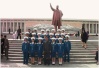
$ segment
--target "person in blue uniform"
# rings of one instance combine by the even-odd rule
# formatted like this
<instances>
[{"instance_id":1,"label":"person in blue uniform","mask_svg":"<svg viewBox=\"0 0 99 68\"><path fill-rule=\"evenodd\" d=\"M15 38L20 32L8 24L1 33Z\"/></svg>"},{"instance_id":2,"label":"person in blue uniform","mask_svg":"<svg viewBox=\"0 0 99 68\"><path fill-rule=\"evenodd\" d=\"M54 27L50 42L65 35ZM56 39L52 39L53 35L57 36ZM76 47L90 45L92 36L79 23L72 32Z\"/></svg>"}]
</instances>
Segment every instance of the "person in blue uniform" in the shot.
<instances>
[{"instance_id":1,"label":"person in blue uniform","mask_svg":"<svg viewBox=\"0 0 99 68\"><path fill-rule=\"evenodd\" d=\"M38 41L36 34L37 33L32 33L32 37L36 38L35 39L35 41L33 42L37 43Z\"/></svg>"},{"instance_id":2,"label":"person in blue uniform","mask_svg":"<svg viewBox=\"0 0 99 68\"><path fill-rule=\"evenodd\" d=\"M50 31L49 29L48 29L46 29L46 34L48 37L49 39L50 37L49 35Z\"/></svg>"},{"instance_id":3,"label":"person in blue uniform","mask_svg":"<svg viewBox=\"0 0 99 68\"><path fill-rule=\"evenodd\" d=\"M50 35L49 39L52 43L52 39L50 38L52 38L54 34L53 33L49 33L49 37Z\"/></svg>"},{"instance_id":4,"label":"person in blue uniform","mask_svg":"<svg viewBox=\"0 0 99 68\"><path fill-rule=\"evenodd\" d=\"M28 37L28 42L31 43L32 41L31 42L31 37L29 37L29 32L25 32L25 36Z\"/></svg>"},{"instance_id":5,"label":"person in blue uniform","mask_svg":"<svg viewBox=\"0 0 99 68\"><path fill-rule=\"evenodd\" d=\"M41 29L41 37L44 38L44 34L45 30L43 29Z\"/></svg>"},{"instance_id":6,"label":"person in blue uniform","mask_svg":"<svg viewBox=\"0 0 99 68\"><path fill-rule=\"evenodd\" d=\"M51 50L52 48L51 53L52 61L52 65L55 65L55 58L56 60L55 56L56 57L57 45L55 42L55 38L54 37L50 39L52 39L51 47L52 45Z\"/></svg>"},{"instance_id":7,"label":"person in blue uniform","mask_svg":"<svg viewBox=\"0 0 99 68\"><path fill-rule=\"evenodd\" d=\"M43 50L42 38L40 36L38 39L37 48L38 52L37 50L38 58L38 64L41 65L42 63L41 64Z\"/></svg>"},{"instance_id":8,"label":"person in blue uniform","mask_svg":"<svg viewBox=\"0 0 99 68\"><path fill-rule=\"evenodd\" d=\"M22 46L23 58L23 64L28 64L28 60L29 56L28 58L29 48L30 44L28 42L28 37L24 37L24 43L23 41Z\"/></svg>"},{"instance_id":9,"label":"person in blue uniform","mask_svg":"<svg viewBox=\"0 0 99 68\"><path fill-rule=\"evenodd\" d=\"M35 58L34 60L35 56L35 44L36 46L35 41L35 37L33 37L31 38L32 42L30 44L29 51L31 58L31 64L35 64Z\"/></svg>"},{"instance_id":10,"label":"person in blue uniform","mask_svg":"<svg viewBox=\"0 0 99 68\"><path fill-rule=\"evenodd\" d=\"M57 42L57 46L58 52L57 50L58 54L59 65L62 65L63 59L64 47L64 43L62 43L63 38L62 40L62 38L58 38L59 42L58 44Z\"/></svg>"},{"instance_id":11,"label":"person in blue uniform","mask_svg":"<svg viewBox=\"0 0 99 68\"><path fill-rule=\"evenodd\" d=\"M53 29L50 31L54 34L53 37L55 37L55 29Z\"/></svg>"},{"instance_id":12,"label":"person in blue uniform","mask_svg":"<svg viewBox=\"0 0 99 68\"><path fill-rule=\"evenodd\" d=\"M58 37L59 39L59 34L57 33L55 34L56 38L56 41L54 42L59 43Z\"/></svg>"},{"instance_id":13,"label":"person in blue uniform","mask_svg":"<svg viewBox=\"0 0 99 68\"><path fill-rule=\"evenodd\" d=\"M38 31L37 33L37 28L35 28L34 27L33 32L37 34L35 35L37 39L38 36L37 35Z\"/></svg>"},{"instance_id":14,"label":"person in blue uniform","mask_svg":"<svg viewBox=\"0 0 99 68\"><path fill-rule=\"evenodd\" d=\"M42 41L42 43L44 43L46 36L47 36L45 32L44 35L43 33L44 37Z\"/></svg>"},{"instance_id":15,"label":"person in blue uniform","mask_svg":"<svg viewBox=\"0 0 99 68\"><path fill-rule=\"evenodd\" d=\"M58 29L57 32L59 33L59 37L61 37L61 29Z\"/></svg>"},{"instance_id":16,"label":"person in blue uniform","mask_svg":"<svg viewBox=\"0 0 99 68\"><path fill-rule=\"evenodd\" d=\"M63 38L62 43L64 43L65 38L65 34L63 33L61 33L61 38Z\"/></svg>"},{"instance_id":17,"label":"person in blue uniform","mask_svg":"<svg viewBox=\"0 0 99 68\"><path fill-rule=\"evenodd\" d=\"M69 40L69 35L64 36L66 37L66 39L64 43L64 47L65 45L64 50L64 62L66 62L66 54L67 56L67 61L70 62L70 56L69 56L71 48L71 42Z\"/></svg>"}]
</instances>

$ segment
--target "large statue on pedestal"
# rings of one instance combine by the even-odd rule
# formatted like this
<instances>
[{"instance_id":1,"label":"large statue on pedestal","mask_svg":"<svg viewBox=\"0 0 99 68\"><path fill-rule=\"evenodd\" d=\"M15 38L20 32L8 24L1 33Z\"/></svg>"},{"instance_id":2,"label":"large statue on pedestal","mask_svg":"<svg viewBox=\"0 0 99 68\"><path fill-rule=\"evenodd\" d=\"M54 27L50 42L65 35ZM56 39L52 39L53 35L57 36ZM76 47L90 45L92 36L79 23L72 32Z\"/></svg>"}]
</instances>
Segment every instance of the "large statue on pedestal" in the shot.
<instances>
[{"instance_id":1,"label":"large statue on pedestal","mask_svg":"<svg viewBox=\"0 0 99 68\"><path fill-rule=\"evenodd\" d=\"M57 25L59 30L61 25L62 27L61 18L63 15L62 11L60 9L59 11L59 6L57 4L56 9L53 8L51 4L50 5L50 6L53 12L53 16L52 25L54 25L56 32L57 30Z\"/></svg>"}]
</instances>

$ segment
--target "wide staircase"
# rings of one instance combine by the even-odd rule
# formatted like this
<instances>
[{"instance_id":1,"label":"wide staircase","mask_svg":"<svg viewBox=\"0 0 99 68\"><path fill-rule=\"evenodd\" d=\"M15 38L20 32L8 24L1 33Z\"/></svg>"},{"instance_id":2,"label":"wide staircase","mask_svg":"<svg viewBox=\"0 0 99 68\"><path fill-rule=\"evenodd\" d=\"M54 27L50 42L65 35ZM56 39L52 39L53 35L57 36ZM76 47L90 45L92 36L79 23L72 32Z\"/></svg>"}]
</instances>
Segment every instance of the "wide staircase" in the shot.
<instances>
[{"instance_id":1,"label":"wide staircase","mask_svg":"<svg viewBox=\"0 0 99 68\"><path fill-rule=\"evenodd\" d=\"M87 46L88 44L87 49L83 48L82 45L81 41L71 41L72 47L71 45L70 59L70 63L75 64L95 64L96 62L94 58L95 58L95 54L92 52L96 51L96 49L98 45L98 41L88 41ZM22 55L23 57L22 52L22 47L21 49L23 40L9 40L9 44L10 42L9 47L10 45L9 50L9 63L22 63L23 62L23 58Z\"/></svg>"}]
</instances>

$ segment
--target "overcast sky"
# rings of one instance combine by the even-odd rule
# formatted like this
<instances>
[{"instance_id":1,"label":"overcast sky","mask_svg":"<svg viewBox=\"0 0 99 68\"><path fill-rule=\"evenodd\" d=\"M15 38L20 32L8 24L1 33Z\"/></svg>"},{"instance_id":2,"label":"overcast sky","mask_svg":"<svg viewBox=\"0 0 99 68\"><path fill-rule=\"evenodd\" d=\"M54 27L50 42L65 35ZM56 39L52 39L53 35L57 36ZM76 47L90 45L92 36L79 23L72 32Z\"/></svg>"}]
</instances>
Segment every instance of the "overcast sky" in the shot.
<instances>
[{"instance_id":1,"label":"overcast sky","mask_svg":"<svg viewBox=\"0 0 99 68\"><path fill-rule=\"evenodd\" d=\"M55 9L57 4L58 6L59 4L59 8L63 13L63 17L61 18L66 19L89 19L87 20L91 19L94 20L92 19L98 20L99 18L99 12L98 8L99 10L98 4L99 6L99 2L98 2L99 0L0 0L0 18L47 18L51 19L53 14L53 13L50 8L50 2Z\"/></svg>"}]
</instances>

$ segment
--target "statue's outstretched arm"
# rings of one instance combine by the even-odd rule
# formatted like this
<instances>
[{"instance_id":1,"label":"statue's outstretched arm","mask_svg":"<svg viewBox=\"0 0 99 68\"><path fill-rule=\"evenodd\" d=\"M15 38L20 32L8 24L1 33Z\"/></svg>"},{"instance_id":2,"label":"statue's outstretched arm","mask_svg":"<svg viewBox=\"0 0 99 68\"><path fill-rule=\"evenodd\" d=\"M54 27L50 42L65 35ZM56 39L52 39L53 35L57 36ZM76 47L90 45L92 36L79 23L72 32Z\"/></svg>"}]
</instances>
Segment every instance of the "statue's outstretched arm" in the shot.
<instances>
[{"instance_id":1,"label":"statue's outstretched arm","mask_svg":"<svg viewBox=\"0 0 99 68\"><path fill-rule=\"evenodd\" d=\"M55 10L52 6L50 2L50 6L53 12Z\"/></svg>"}]
</instances>

